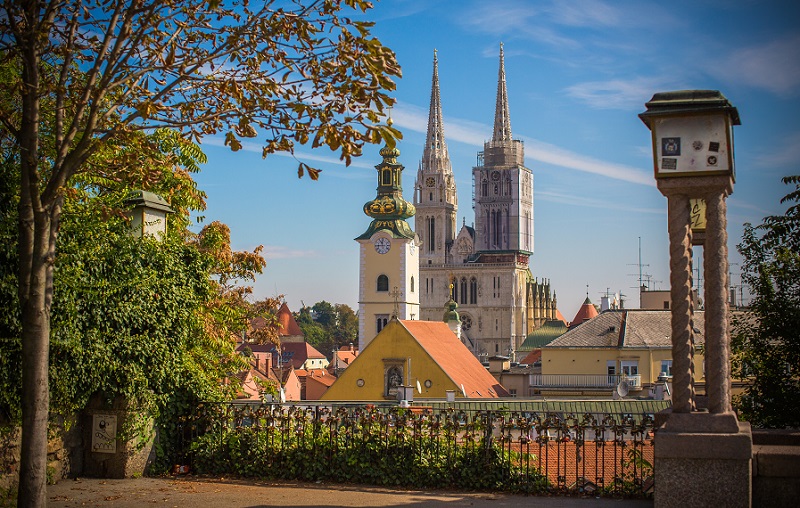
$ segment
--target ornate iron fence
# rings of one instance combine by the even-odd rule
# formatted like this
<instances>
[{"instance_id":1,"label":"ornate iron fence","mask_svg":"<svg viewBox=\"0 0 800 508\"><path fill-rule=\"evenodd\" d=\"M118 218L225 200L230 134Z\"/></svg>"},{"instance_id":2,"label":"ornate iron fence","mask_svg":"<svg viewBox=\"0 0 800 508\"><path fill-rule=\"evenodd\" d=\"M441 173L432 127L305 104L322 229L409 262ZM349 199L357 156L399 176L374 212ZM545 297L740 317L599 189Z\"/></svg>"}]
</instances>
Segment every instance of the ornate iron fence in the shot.
<instances>
[{"instance_id":1,"label":"ornate iron fence","mask_svg":"<svg viewBox=\"0 0 800 508\"><path fill-rule=\"evenodd\" d=\"M183 423L183 446L176 463L198 473L226 474L312 481L352 482L403 487L456 488L534 493L557 492L602 495L650 496L653 491L653 420L651 415L529 413L522 411L476 411L419 407L405 408L367 405L330 407L203 403Z\"/></svg>"}]
</instances>

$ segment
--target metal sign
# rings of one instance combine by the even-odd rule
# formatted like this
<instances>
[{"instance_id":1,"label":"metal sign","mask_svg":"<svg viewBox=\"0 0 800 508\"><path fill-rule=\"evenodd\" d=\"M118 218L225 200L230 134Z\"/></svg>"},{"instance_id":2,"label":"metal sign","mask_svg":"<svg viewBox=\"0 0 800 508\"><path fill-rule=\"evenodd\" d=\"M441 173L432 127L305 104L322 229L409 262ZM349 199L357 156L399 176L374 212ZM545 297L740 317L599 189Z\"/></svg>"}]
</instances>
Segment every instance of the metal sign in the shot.
<instances>
[{"instance_id":1,"label":"metal sign","mask_svg":"<svg viewBox=\"0 0 800 508\"><path fill-rule=\"evenodd\" d=\"M100 453L116 453L116 442L117 416L112 414L94 414L92 428L92 451Z\"/></svg>"}]
</instances>

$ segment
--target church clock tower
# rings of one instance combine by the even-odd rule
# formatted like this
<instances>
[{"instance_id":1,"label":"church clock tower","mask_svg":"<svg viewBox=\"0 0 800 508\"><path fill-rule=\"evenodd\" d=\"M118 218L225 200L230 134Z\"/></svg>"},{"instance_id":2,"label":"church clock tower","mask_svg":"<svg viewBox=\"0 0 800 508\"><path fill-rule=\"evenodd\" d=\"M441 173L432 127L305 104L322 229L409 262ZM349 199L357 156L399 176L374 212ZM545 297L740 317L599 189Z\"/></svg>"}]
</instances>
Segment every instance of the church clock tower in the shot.
<instances>
[{"instance_id":1,"label":"church clock tower","mask_svg":"<svg viewBox=\"0 0 800 508\"><path fill-rule=\"evenodd\" d=\"M405 220L415 215L415 206L403 198L401 180L404 167L396 161L400 153L398 149L385 146L379 151L384 160L376 167L378 180L377 197L364 205L364 212L373 219L367 231L355 239L360 245L359 324L359 350L363 350L393 316L406 320L419 319L419 239Z\"/></svg>"}]
</instances>

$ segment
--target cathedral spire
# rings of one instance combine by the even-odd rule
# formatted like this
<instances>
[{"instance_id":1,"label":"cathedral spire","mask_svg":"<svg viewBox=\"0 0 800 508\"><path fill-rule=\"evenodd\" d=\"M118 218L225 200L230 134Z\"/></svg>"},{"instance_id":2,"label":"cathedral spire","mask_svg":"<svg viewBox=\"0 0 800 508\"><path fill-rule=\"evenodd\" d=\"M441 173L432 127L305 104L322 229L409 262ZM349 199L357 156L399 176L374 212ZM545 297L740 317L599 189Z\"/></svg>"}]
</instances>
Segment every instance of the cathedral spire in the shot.
<instances>
[{"instance_id":1,"label":"cathedral spire","mask_svg":"<svg viewBox=\"0 0 800 508\"><path fill-rule=\"evenodd\" d=\"M443 116L442 113L438 69L438 58L437 51L434 50L433 72L431 94L426 143L422 156L423 171L430 172L449 172L450 168L448 151L444 136Z\"/></svg>"},{"instance_id":2,"label":"cathedral spire","mask_svg":"<svg viewBox=\"0 0 800 508\"><path fill-rule=\"evenodd\" d=\"M501 42L500 47L500 59L497 90L496 106L493 135L492 141L511 141L512 139L508 100L504 62L504 56L503 45Z\"/></svg>"}]
</instances>

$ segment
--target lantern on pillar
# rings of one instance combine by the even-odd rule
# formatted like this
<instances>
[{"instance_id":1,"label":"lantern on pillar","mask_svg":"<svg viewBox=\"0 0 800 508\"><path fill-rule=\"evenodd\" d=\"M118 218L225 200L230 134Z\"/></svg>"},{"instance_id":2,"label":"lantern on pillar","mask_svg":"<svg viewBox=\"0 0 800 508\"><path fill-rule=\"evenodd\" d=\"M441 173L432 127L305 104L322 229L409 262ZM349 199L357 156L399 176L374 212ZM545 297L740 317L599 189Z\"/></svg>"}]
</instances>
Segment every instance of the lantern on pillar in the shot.
<instances>
[{"instance_id":1,"label":"lantern on pillar","mask_svg":"<svg viewBox=\"0 0 800 508\"><path fill-rule=\"evenodd\" d=\"M684 90L656 93L646 105L647 111L638 115L652 132L655 178L690 177L720 175L727 175L735 179L732 126L740 124L738 111L718 90Z\"/></svg>"},{"instance_id":2,"label":"lantern on pillar","mask_svg":"<svg viewBox=\"0 0 800 508\"><path fill-rule=\"evenodd\" d=\"M131 219L132 236L139 238L148 235L157 237L166 233L166 226L167 214L174 213L166 201L161 196L148 191L138 190L131 192L124 202L125 205L131 208L126 215Z\"/></svg>"},{"instance_id":3,"label":"lantern on pillar","mask_svg":"<svg viewBox=\"0 0 800 508\"><path fill-rule=\"evenodd\" d=\"M677 506L689 497L698 505L750 506L751 495L750 480L752 447L749 425L739 422L731 409L730 348L727 301L728 272L726 198L732 193L735 176L732 126L740 124L738 112L718 90L684 90L654 94L639 117L651 131L654 161L654 174L659 191L667 198L670 266L670 296L673 388L671 412L659 431L654 450L655 467L660 473L655 499L656 506ZM694 353L696 348L692 291L692 244L702 244L705 276L705 386L707 407L698 407L694 383ZM726 484L710 492L705 487L711 478L702 476L711 471L715 478L725 478Z\"/></svg>"}]
</instances>

